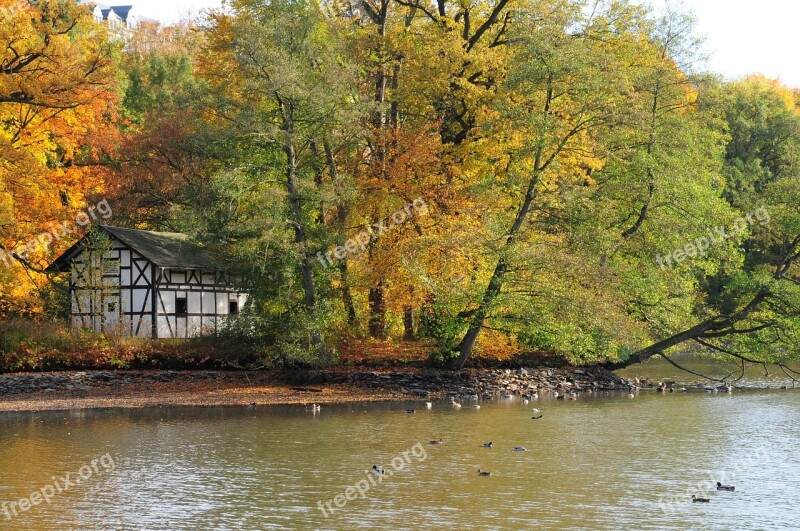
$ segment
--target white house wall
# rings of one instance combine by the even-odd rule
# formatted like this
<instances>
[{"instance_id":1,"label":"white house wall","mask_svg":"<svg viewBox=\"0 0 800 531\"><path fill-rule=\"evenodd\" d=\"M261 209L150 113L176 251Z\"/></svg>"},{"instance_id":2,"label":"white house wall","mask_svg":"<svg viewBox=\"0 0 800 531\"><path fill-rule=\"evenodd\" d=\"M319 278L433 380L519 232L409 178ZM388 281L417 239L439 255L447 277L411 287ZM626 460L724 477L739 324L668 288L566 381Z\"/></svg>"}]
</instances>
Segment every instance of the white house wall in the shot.
<instances>
[{"instance_id":1,"label":"white house wall","mask_svg":"<svg viewBox=\"0 0 800 531\"><path fill-rule=\"evenodd\" d=\"M105 252L102 259L87 252L82 253L73 260L71 271L71 321L73 326L108 333L118 333L128 336L168 338L185 338L218 333L228 319L231 301L236 301L239 309L243 308L248 296L234 289L222 273L204 273L194 270L174 270L158 268L143 256L115 238L110 237L111 250ZM178 314L176 304L178 298L186 298L186 314Z\"/></svg>"},{"instance_id":2,"label":"white house wall","mask_svg":"<svg viewBox=\"0 0 800 531\"><path fill-rule=\"evenodd\" d=\"M229 316L229 301L236 301L240 310L247 300L246 295L235 290L220 272L202 273L196 270L160 269L157 274L156 299L157 325L157 338L185 338L217 334L224 326ZM176 300L186 298L186 314L178 314Z\"/></svg>"},{"instance_id":3,"label":"white house wall","mask_svg":"<svg viewBox=\"0 0 800 531\"><path fill-rule=\"evenodd\" d=\"M71 271L71 321L74 327L88 328L98 332L147 337L152 337L152 297L151 293L152 263L117 239L110 237L110 250L103 253L102 259L95 253L83 252L73 260Z\"/></svg>"}]
</instances>

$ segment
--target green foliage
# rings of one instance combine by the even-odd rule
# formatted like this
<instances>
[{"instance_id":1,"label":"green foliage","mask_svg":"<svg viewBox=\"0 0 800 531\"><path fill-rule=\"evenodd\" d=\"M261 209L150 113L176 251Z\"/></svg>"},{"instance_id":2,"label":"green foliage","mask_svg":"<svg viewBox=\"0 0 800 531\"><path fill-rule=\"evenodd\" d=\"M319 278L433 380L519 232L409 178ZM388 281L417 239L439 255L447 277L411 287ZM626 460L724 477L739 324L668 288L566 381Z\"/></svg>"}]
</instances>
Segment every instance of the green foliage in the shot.
<instances>
[{"instance_id":1,"label":"green foliage","mask_svg":"<svg viewBox=\"0 0 800 531\"><path fill-rule=\"evenodd\" d=\"M448 267L437 268L423 251L397 260L383 255L385 242L372 242L366 258L349 262L364 282L383 281L390 299L416 302L419 336L436 340L442 360L453 355L474 315L486 312L485 325L517 339L523 348L546 350L580 363L622 360L647 344L714 315L732 315L770 282L761 267L773 260L777 242L757 225L717 241L701 253L664 268L661 259L720 228L730 231L735 220L761 201L770 185L787 187L781 178L793 172L795 112L787 94L764 80L727 84L691 71L699 50L691 17L671 11L657 18L643 9L612 1L588 16L579 2L528 1L516 9L507 46L491 51L508 66L494 68L480 87L443 79L461 75L473 62L447 46L451 36L425 18L403 19L420 37L393 33L400 13L387 15L388 25L377 37L355 30L347 17L322 17L315 4L253 1L232 2L232 17L214 17L202 64L216 66L205 72L219 114L227 116L218 131L229 155L191 206L198 235L228 252L241 275L251 279L252 304L245 335L258 343L271 363L307 362L313 330L364 329L368 315L349 325L340 298L343 288L337 269L322 270L314 263L315 312L303 311L308 292L300 274L304 260L343 242L342 224L369 222L377 214L358 214L366 201L381 204L409 182L396 180L377 116L428 109L447 122L461 105L462 118L439 126L443 145L427 155L469 184L436 191L453 196L430 225L417 227L419 241L430 248L457 249L465 261L455 287ZM375 81L389 85L390 107L374 109L359 102L373 100ZM510 264L497 293L483 291L498 260ZM297 190L287 188L286 146L297 148L293 170ZM436 68L424 53L439 38L439 57L452 62ZM451 207L470 212L474 204L481 210L451 221L446 217ZM411 157L420 153L419 141L390 156ZM394 124L389 137L397 144L405 124ZM286 133L286 109L292 110L291 139ZM321 147L333 143L334 167ZM299 199L299 216L291 210L294 192ZM461 60L464 65L458 75L450 68ZM385 78L400 63L398 78ZM479 135L460 134L475 127ZM365 45L359 56L347 54Z\"/></svg>"},{"instance_id":2,"label":"green foliage","mask_svg":"<svg viewBox=\"0 0 800 531\"><path fill-rule=\"evenodd\" d=\"M625 1L590 3L574 0L530 0L482 5L443 2L443 16L427 15L421 5L360 3L357 9L302 0L231 0L226 11L212 12L197 33L166 47L123 55L123 112L130 160L119 164L130 173L119 188L120 213L134 224L166 225L190 233L222 259L251 295L247 306L222 334L222 344L248 344L238 364L312 367L332 361L323 347L361 335L379 318L395 339L406 333L407 315L415 316L417 337L435 340L439 362L460 353L470 332L491 334L479 351L501 336L508 345L556 354L576 363L621 362L699 324L708 326L697 338L720 349L741 349L758 359L787 359L797 354L800 302L796 261L800 258L800 116L798 92L757 76L730 83L694 70L700 50L691 16L672 11L660 14ZM54 335L27 342L28 331L9 329L2 339L15 367L39 363L25 353L57 352L83 343L87 349L107 349L104 337ZM421 197L431 210L353 248L351 238ZM63 315L65 300L53 286L45 297L48 315ZM333 267L316 258L351 240L351 246ZM112 355L106 362L115 367L133 366L133 358ZM732 229L750 215L743 231ZM753 223L757 210L769 215ZM719 229L726 236L707 241Z\"/></svg>"},{"instance_id":3,"label":"green foliage","mask_svg":"<svg viewBox=\"0 0 800 531\"><path fill-rule=\"evenodd\" d=\"M145 114L162 112L167 109L186 106L190 102L198 87L193 72L190 58L185 54L166 55L155 51L143 56L133 55L126 56L129 64L125 67L127 79L123 105L129 116L141 121Z\"/></svg>"}]
</instances>

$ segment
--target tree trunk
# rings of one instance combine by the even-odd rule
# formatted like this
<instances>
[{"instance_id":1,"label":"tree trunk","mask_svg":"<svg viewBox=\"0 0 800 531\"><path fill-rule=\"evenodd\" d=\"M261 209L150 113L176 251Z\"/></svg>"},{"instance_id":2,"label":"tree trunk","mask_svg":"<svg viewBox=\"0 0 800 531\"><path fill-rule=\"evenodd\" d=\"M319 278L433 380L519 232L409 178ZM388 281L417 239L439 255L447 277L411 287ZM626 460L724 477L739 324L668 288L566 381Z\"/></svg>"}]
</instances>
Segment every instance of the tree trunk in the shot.
<instances>
[{"instance_id":1,"label":"tree trunk","mask_svg":"<svg viewBox=\"0 0 800 531\"><path fill-rule=\"evenodd\" d=\"M501 291L505 275L508 270L508 264L504 256L500 256L498 262L480 303L474 314L468 329L458 347L458 356L446 361L446 367L451 370L458 370L462 369L476 342L489 311L493 303ZM539 148L536 154L533 175L530 180L524 201L508 234L505 242L503 251L511 247L520 231L525 220L530 212L535 196L541 170L539 169L543 151Z\"/></svg>"},{"instance_id":2,"label":"tree trunk","mask_svg":"<svg viewBox=\"0 0 800 531\"><path fill-rule=\"evenodd\" d=\"M446 368L453 370L461 370L472 351L482 328L490 307L501 290L504 277L508 269L508 265L505 259L501 258L496 267L485 291L481 303L475 313L468 329L464 337L458 347L458 356L447 361Z\"/></svg>"},{"instance_id":3,"label":"tree trunk","mask_svg":"<svg viewBox=\"0 0 800 531\"><path fill-rule=\"evenodd\" d=\"M347 260L343 259L340 263L339 267L342 285L342 300L345 310L347 318L347 324L351 326L355 325L357 321L356 317L357 317L352 296L349 285L349 274Z\"/></svg>"},{"instance_id":4,"label":"tree trunk","mask_svg":"<svg viewBox=\"0 0 800 531\"><path fill-rule=\"evenodd\" d=\"M689 340L732 335L744 332L735 330L735 325L757 309L770 295L770 291L765 287L753 296L751 300L743 309L728 317L708 319L686 330L680 332L640 350L625 361L605 364L604 367L610 370L614 370L624 368L634 364L643 362L654 356L662 353L668 349Z\"/></svg>"},{"instance_id":5,"label":"tree trunk","mask_svg":"<svg viewBox=\"0 0 800 531\"><path fill-rule=\"evenodd\" d=\"M386 179L386 150L384 130L387 126L386 113L384 106L386 98L387 82L387 71L384 63L385 43L385 38L390 0L381 0L380 8L373 20L377 25L377 34L380 38L377 53L379 62L375 82L374 100L376 107L372 117L373 126L377 132L375 146L375 157L378 163L378 173ZM386 309L383 282L379 281L375 286L370 289L369 296L370 313L368 327L371 338L386 339Z\"/></svg>"},{"instance_id":6,"label":"tree trunk","mask_svg":"<svg viewBox=\"0 0 800 531\"><path fill-rule=\"evenodd\" d=\"M320 164L320 155L318 146L316 142L311 141L309 146L312 153L312 162L311 162L315 177L314 182L318 190L322 191L323 181L323 168ZM325 221L325 204L323 199L320 199L319 210L317 217L317 223L320 225L324 225Z\"/></svg>"},{"instance_id":7,"label":"tree trunk","mask_svg":"<svg viewBox=\"0 0 800 531\"><path fill-rule=\"evenodd\" d=\"M371 337L381 339L386 339L386 308L385 304L383 283L379 282L377 286L370 289L369 296L370 313L369 326L369 332Z\"/></svg>"},{"instance_id":8,"label":"tree trunk","mask_svg":"<svg viewBox=\"0 0 800 531\"><path fill-rule=\"evenodd\" d=\"M339 204L337 208L337 229L344 241L345 236L346 223L349 211L345 201L339 193L340 189L339 176L335 161L334 153L329 141L326 139L323 144L326 160L334 187L339 198ZM356 324L356 314L349 283L348 259L346 255L339 263L339 268L342 284L342 300L346 313L348 326Z\"/></svg>"},{"instance_id":9,"label":"tree trunk","mask_svg":"<svg viewBox=\"0 0 800 531\"><path fill-rule=\"evenodd\" d=\"M414 318L413 307L407 305L404 309L404 315L403 319L404 327L404 340L410 341L416 339L414 328Z\"/></svg>"},{"instance_id":10,"label":"tree trunk","mask_svg":"<svg viewBox=\"0 0 800 531\"><path fill-rule=\"evenodd\" d=\"M276 95L280 107L284 137L283 149L286 157L286 184L289 206L295 234L295 241L301 248L301 263L302 283L304 291L304 306L306 313L313 321L316 313L316 294L313 273L313 258L308 249L308 244L306 226L302 215L301 202L297 188L297 160L294 143L294 127L291 104L286 104L279 95ZM316 349L320 359L327 360L328 355L321 331L317 328L316 324L312 324L311 338L312 344Z\"/></svg>"}]
</instances>

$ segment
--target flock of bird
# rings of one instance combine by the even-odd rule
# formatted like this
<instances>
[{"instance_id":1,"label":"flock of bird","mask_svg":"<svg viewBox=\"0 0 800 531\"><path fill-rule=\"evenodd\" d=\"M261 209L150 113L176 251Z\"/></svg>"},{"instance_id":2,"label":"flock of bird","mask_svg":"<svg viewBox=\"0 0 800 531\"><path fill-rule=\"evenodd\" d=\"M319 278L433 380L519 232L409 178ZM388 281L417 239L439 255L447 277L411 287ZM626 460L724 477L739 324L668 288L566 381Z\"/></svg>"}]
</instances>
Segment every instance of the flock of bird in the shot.
<instances>
[{"instance_id":1,"label":"flock of bird","mask_svg":"<svg viewBox=\"0 0 800 531\"><path fill-rule=\"evenodd\" d=\"M629 398L634 398L639 390L644 389L653 389L652 385L647 379L641 380L637 377L636 377L629 389ZM733 390L733 385L729 382L725 382L721 385L716 387L702 387L699 389L713 394L721 392L731 393ZM688 388L684 387L676 388L674 382L665 382L661 381L655 389L657 392L675 392L676 390L685 392Z\"/></svg>"},{"instance_id":2,"label":"flock of bird","mask_svg":"<svg viewBox=\"0 0 800 531\"><path fill-rule=\"evenodd\" d=\"M578 396L577 392L571 390L564 393L556 391L550 391L555 399L564 400L576 400ZM674 383L660 382L656 389L660 392L675 392ZM641 384L647 385L647 381L641 382L636 378L629 391L629 397L633 398L640 388ZM521 395L524 405L539 398L538 392L532 392ZM709 392L726 391L730 393L733 389L731 383L726 383L723 387L705 389ZM716 491L734 491L736 486L728 485L716 482ZM692 503L709 503L711 498L699 497L693 494ZM304 408L316 414L321 411L321 406L315 403ZM377 475L385 475L384 467L378 465L373 465L372 472ZM463 405L452 395L449 402L453 408L460 409ZM462 399L476 401L480 398L476 394L462 395ZM492 472L478 468L478 475L486 477L491 476ZM440 438L430 440L428 444L435 445L443 444L444 440ZM514 397L507 391L503 391L500 396L504 399L510 399ZM526 446L516 446L512 449L517 452L527 451ZM484 448L493 448L494 444L490 441L482 444ZM432 409L434 403L428 400L425 404L427 409ZM405 414L416 414L416 409L405 409ZM543 419L543 414L530 417L535 420ZM474 409L480 409L480 405L476 403L470 406ZM249 403L248 408L254 408L257 404ZM532 412L537 413L541 411L537 408L532 408ZM680 388L680 391L686 391L686 388ZM492 398L490 395L483 398Z\"/></svg>"},{"instance_id":3,"label":"flock of bird","mask_svg":"<svg viewBox=\"0 0 800 531\"><path fill-rule=\"evenodd\" d=\"M629 389L628 398L634 398L642 388L653 389L648 380L641 380L637 377ZM576 391L570 390L563 392L551 390L552 397L558 400L577 400L579 395ZM722 386L704 388L706 392L711 393L725 392L732 393L733 385L727 381ZM654 390L661 392L676 392L675 383L661 381ZM538 390L520 395L523 403L527 404L531 401L539 398ZM317 404L306 405L306 410L316 413L321 410L321 406ZM461 408L463 404L451 395L450 404L455 408ZM504 399L511 399L515 397L508 390L502 390L500 396ZM476 394L462 395L462 399L477 401L480 397ZM474 403L469 406L473 409L481 409L480 404ZM416 409L405 409L404 413L411 414L416 413ZM252 409L256 408L256 402L248 403L248 408ZM433 402L425 402L427 409L432 409ZM483 399L492 399L493 395L484 395ZM678 391L687 391L686 387L680 387ZM591 394L591 389L585 391ZM531 417L537 419L542 417ZM538 408L533 410L538 412Z\"/></svg>"},{"instance_id":4,"label":"flock of bird","mask_svg":"<svg viewBox=\"0 0 800 531\"><path fill-rule=\"evenodd\" d=\"M556 391L552 391L556 398L566 399L564 398L577 399L577 393L571 392L564 394L560 394ZM527 404L532 399L536 399L539 397L538 392L531 393L522 395L523 402ZM454 396L450 396L450 404L453 408L458 409L462 408L462 402L459 402ZM479 400L479 396L476 394L461 395L462 400L468 400L475 401ZM384 468L378 465L373 465L372 469L373 473L380 475L384 474ZM429 445L437 445L445 443L443 438L429 440ZM477 473L481 476L491 476L492 472L483 470L479 468ZM525 446L515 446L512 451L521 452L528 451ZM509 393L504 391L500 396L505 399L510 399L514 397ZM482 444L484 448L494 448L493 442L487 442ZM403 413L410 414L416 414L416 409L405 409ZM427 401L425 404L427 409L433 409L433 402ZM530 417L536 420L542 419L544 415L540 414ZM469 406L474 409L480 409L480 405L476 403ZM537 407L531 410L536 413L541 412ZM490 394L483 397L491 400Z\"/></svg>"}]
</instances>

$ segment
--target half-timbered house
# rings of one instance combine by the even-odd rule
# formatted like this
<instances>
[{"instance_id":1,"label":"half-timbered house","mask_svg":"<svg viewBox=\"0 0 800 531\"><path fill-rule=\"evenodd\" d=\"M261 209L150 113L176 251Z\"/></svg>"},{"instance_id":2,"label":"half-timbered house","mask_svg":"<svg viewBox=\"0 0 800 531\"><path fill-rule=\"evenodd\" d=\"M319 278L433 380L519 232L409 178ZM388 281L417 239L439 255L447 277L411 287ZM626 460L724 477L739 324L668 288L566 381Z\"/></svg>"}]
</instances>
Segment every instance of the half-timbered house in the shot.
<instances>
[{"instance_id":1,"label":"half-timbered house","mask_svg":"<svg viewBox=\"0 0 800 531\"><path fill-rule=\"evenodd\" d=\"M183 338L216 334L231 315L238 313L248 297L211 257L182 234L139 230L99 225L95 233L85 236L54 261L47 271L69 273L70 317L73 326L106 333L113 332L124 335L157 338Z\"/></svg>"}]
</instances>

